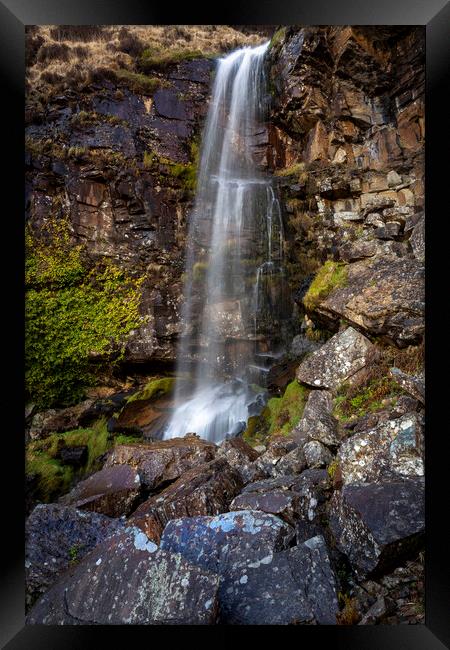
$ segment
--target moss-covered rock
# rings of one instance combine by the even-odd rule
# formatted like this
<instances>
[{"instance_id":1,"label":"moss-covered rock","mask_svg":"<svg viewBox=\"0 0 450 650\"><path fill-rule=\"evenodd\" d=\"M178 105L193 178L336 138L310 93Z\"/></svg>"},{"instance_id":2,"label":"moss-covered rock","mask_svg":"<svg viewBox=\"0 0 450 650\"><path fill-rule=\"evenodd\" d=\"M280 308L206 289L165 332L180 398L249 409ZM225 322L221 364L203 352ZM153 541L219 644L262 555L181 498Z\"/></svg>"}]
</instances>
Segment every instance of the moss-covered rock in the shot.
<instances>
[{"instance_id":1,"label":"moss-covered rock","mask_svg":"<svg viewBox=\"0 0 450 650\"><path fill-rule=\"evenodd\" d=\"M303 304L308 312L313 312L316 307L336 288L346 286L347 280L347 264L340 262L336 262L328 260L319 270L313 280L306 294L303 299Z\"/></svg>"}]
</instances>

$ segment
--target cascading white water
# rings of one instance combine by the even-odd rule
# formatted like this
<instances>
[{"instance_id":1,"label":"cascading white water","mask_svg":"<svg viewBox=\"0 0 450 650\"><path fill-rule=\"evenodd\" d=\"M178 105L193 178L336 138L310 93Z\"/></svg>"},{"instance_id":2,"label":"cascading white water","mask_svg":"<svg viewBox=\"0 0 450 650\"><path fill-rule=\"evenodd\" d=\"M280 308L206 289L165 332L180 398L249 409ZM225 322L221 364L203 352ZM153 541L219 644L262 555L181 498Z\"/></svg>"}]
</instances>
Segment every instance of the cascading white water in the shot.
<instances>
[{"instance_id":1,"label":"cascading white water","mask_svg":"<svg viewBox=\"0 0 450 650\"><path fill-rule=\"evenodd\" d=\"M214 442L239 432L249 417L248 405L254 398L247 385L248 369L254 366L254 354L266 339L265 334L277 324L283 292L283 231L280 207L270 178L259 169L254 158L255 141L264 128L267 114L267 95L263 62L268 43L255 48L242 48L219 60L203 137L195 206L190 223L187 246L185 297L182 319L185 328L178 348L178 374L185 370L189 361L193 368L193 392L188 396L181 390L181 382L177 381L174 413L164 433L165 438L180 437L191 431Z\"/></svg>"}]
</instances>

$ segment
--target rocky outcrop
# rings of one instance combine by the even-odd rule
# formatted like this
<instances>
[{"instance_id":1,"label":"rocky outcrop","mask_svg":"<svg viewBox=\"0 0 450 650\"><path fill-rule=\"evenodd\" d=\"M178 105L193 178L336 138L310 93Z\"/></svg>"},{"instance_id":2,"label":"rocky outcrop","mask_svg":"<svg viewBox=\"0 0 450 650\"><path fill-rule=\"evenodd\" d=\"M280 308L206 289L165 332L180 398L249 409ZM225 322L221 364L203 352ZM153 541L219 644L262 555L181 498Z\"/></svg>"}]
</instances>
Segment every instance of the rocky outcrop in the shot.
<instances>
[{"instance_id":1,"label":"rocky outcrop","mask_svg":"<svg viewBox=\"0 0 450 650\"><path fill-rule=\"evenodd\" d=\"M109 454L105 464L105 468L126 465L136 470L145 489L153 491L176 480L185 472L196 466L213 460L216 452L216 446L192 435L186 437L148 443L144 445L140 444L132 444L116 446Z\"/></svg>"},{"instance_id":2,"label":"rocky outcrop","mask_svg":"<svg viewBox=\"0 0 450 650\"><path fill-rule=\"evenodd\" d=\"M291 434L296 441L300 442L317 441L328 446L337 446L339 442L338 425L336 418L332 415L333 405L332 392L325 390L314 390L310 392L304 409L302 418Z\"/></svg>"},{"instance_id":3,"label":"rocky outcrop","mask_svg":"<svg viewBox=\"0 0 450 650\"><path fill-rule=\"evenodd\" d=\"M341 317L369 335L378 336L402 346L421 342L424 332L424 268L417 260L407 259L397 259L387 256L358 261L348 266L346 286L334 289L329 295L317 308L316 313L322 321L330 321L331 328Z\"/></svg>"},{"instance_id":4,"label":"rocky outcrop","mask_svg":"<svg viewBox=\"0 0 450 650\"><path fill-rule=\"evenodd\" d=\"M134 624L149 625L173 624L200 625L215 623L217 614L217 597L218 577L186 561L179 555L160 550L139 530L131 527L123 533L116 535L98 546L39 600L28 616L27 624L114 625Z\"/></svg>"},{"instance_id":5,"label":"rocky outcrop","mask_svg":"<svg viewBox=\"0 0 450 650\"><path fill-rule=\"evenodd\" d=\"M421 341L423 335L424 177L424 34L421 28L343 26L339 27L285 27L278 30L269 52L269 73L272 84L272 122L270 163L278 176L285 207L288 246L292 272L290 280L300 308L304 308L301 281L328 259L347 263L347 284L330 292L313 307L307 306L309 318L319 327L336 331L341 318L371 336L378 336L402 346Z\"/></svg>"}]
</instances>

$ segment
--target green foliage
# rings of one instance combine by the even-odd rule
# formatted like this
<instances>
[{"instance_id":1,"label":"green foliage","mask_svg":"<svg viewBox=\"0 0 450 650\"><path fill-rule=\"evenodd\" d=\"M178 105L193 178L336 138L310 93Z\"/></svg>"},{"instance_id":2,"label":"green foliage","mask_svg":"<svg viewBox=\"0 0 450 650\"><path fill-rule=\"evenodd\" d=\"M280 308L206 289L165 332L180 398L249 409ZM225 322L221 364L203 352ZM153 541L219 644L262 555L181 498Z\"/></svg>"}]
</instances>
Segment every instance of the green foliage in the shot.
<instances>
[{"instance_id":1,"label":"green foliage","mask_svg":"<svg viewBox=\"0 0 450 650\"><path fill-rule=\"evenodd\" d=\"M142 53L139 62L140 69L144 72L148 72L154 70L163 70L170 65L183 61L201 58L205 58L205 54L199 50L191 50L182 48L178 49L165 49L153 46L145 49ZM212 57L214 55L208 55L208 57Z\"/></svg>"},{"instance_id":2,"label":"green foliage","mask_svg":"<svg viewBox=\"0 0 450 650\"><path fill-rule=\"evenodd\" d=\"M125 336L139 326L143 319L139 316L140 289L143 279L135 280L110 262L100 262L90 267L83 257L83 247L71 242L69 224L65 219L49 219L45 230L38 239L28 228L26 239L26 386L30 397L40 409L55 405L67 405L82 397L84 388L93 382L95 377L90 359L108 358L110 364L119 358L124 349Z\"/></svg>"},{"instance_id":3,"label":"green foliage","mask_svg":"<svg viewBox=\"0 0 450 650\"><path fill-rule=\"evenodd\" d=\"M181 183L183 188L187 193L192 195L195 191L197 179L197 173L199 158L199 148L198 144L194 139L190 146L190 161L187 163L178 163L159 155L153 151L148 151L144 152L143 160L143 164L146 169L157 169L169 176L178 179ZM160 166L162 166L163 170L159 170Z\"/></svg>"},{"instance_id":4,"label":"green foliage","mask_svg":"<svg viewBox=\"0 0 450 650\"><path fill-rule=\"evenodd\" d=\"M161 85L161 80L156 77L151 77L122 68L114 71L116 76L119 81L123 81L133 92L151 96Z\"/></svg>"},{"instance_id":5,"label":"green foliage","mask_svg":"<svg viewBox=\"0 0 450 650\"><path fill-rule=\"evenodd\" d=\"M383 408L383 400L388 399L395 400L398 396L404 392L388 375L371 379L365 386L357 388L357 392L347 385L343 385L334 401L334 415L343 422L360 417L369 413L378 411Z\"/></svg>"},{"instance_id":6,"label":"green foliage","mask_svg":"<svg viewBox=\"0 0 450 650\"><path fill-rule=\"evenodd\" d=\"M69 559L71 564L75 564L78 560L78 554L82 547L83 546L77 545L79 544L74 544L69 550Z\"/></svg>"},{"instance_id":7,"label":"green foliage","mask_svg":"<svg viewBox=\"0 0 450 650\"><path fill-rule=\"evenodd\" d=\"M336 262L328 260L318 271L303 299L304 306L309 311L313 311L335 288L347 286L347 264L340 262Z\"/></svg>"}]
</instances>

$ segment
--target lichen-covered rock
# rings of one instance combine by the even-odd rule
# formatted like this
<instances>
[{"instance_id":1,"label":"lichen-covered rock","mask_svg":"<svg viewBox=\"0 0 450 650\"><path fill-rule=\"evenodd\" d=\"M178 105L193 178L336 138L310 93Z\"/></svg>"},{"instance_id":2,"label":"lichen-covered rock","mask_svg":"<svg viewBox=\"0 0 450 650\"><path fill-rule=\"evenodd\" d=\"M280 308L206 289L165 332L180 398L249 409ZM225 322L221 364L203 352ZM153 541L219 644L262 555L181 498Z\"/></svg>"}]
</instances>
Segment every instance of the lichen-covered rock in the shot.
<instances>
[{"instance_id":1,"label":"lichen-covered rock","mask_svg":"<svg viewBox=\"0 0 450 650\"><path fill-rule=\"evenodd\" d=\"M424 476L424 466L423 453L424 449L423 432L423 417L417 413L410 413L399 418L383 422L374 428L355 434L342 443L337 456L342 480L344 484L357 483L370 483L386 478Z\"/></svg>"},{"instance_id":2,"label":"lichen-covered rock","mask_svg":"<svg viewBox=\"0 0 450 650\"><path fill-rule=\"evenodd\" d=\"M297 371L297 381L316 388L323 388L335 391L345 382L349 380L367 364L369 358L375 354L376 348L368 339L353 328L349 327L345 330L335 335L330 339L318 350L310 355L302 362Z\"/></svg>"},{"instance_id":3,"label":"lichen-covered rock","mask_svg":"<svg viewBox=\"0 0 450 650\"><path fill-rule=\"evenodd\" d=\"M104 467L110 467L121 465L128 465L137 471L144 487L150 490L155 490L160 486L177 479L185 472L196 466L213 460L216 452L215 445L199 438L191 436L139 444L116 445L108 457Z\"/></svg>"},{"instance_id":4,"label":"lichen-covered rock","mask_svg":"<svg viewBox=\"0 0 450 650\"><path fill-rule=\"evenodd\" d=\"M294 492L281 489L273 489L268 491L248 491L235 497L230 505L230 511L247 510L261 511L279 516L289 523L294 524L295 519L299 517L299 496Z\"/></svg>"},{"instance_id":5,"label":"lichen-covered rock","mask_svg":"<svg viewBox=\"0 0 450 650\"><path fill-rule=\"evenodd\" d=\"M293 536L293 530L274 516L255 511L229 512L216 518L183 519L170 522L162 536L161 547L182 554L192 562L219 574L221 578L219 591L220 613L219 622L225 624L287 624L311 622L335 623L334 615L337 610L337 602L333 575L330 568L323 538L315 538L297 547L282 551Z\"/></svg>"},{"instance_id":6,"label":"lichen-covered rock","mask_svg":"<svg viewBox=\"0 0 450 650\"><path fill-rule=\"evenodd\" d=\"M254 461L258 458L260 454L240 437L236 437L223 441L219 446L217 453L217 457L224 457L232 468L239 473L244 484L263 478L266 475L256 466Z\"/></svg>"},{"instance_id":7,"label":"lichen-covered rock","mask_svg":"<svg viewBox=\"0 0 450 650\"><path fill-rule=\"evenodd\" d=\"M100 513L112 517L118 517L130 514L141 491L141 485L139 474L132 468L127 465L116 465L105 468L77 484L72 491L60 498L60 503L82 509Z\"/></svg>"},{"instance_id":8,"label":"lichen-covered rock","mask_svg":"<svg viewBox=\"0 0 450 650\"><path fill-rule=\"evenodd\" d=\"M163 530L169 520L182 517L195 517L201 515L213 515L226 511L230 503L242 488L243 484L240 476L227 462L224 457L217 459L194 468L182 474L180 478L158 494L151 497L139 506L129 520L142 529L151 539L158 541Z\"/></svg>"},{"instance_id":9,"label":"lichen-covered rock","mask_svg":"<svg viewBox=\"0 0 450 650\"><path fill-rule=\"evenodd\" d=\"M305 457L307 468L316 469L325 467L332 461L332 456L329 450L320 442L312 439L303 446L303 450Z\"/></svg>"},{"instance_id":10,"label":"lichen-covered rock","mask_svg":"<svg viewBox=\"0 0 450 650\"><path fill-rule=\"evenodd\" d=\"M422 477L378 483L357 484L344 486L340 492L335 492L330 503L330 527L336 541L338 549L346 555L359 577L364 578L375 572L381 572L398 564L410 553L416 550L424 532L425 524L424 501L424 482Z\"/></svg>"},{"instance_id":11,"label":"lichen-covered rock","mask_svg":"<svg viewBox=\"0 0 450 650\"><path fill-rule=\"evenodd\" d=\"M243 509L264 511L279 516L293 525L298 519L313 520L315 516L318 504L323 502L325 492L328 487L328 476L326 470L305 470L299 475L287 475L254 482L246 486L241 493L231 502L230 510L238 510Z\"/></svg>"},{"instance_id":12,"label":"lichen-covered rock","mask_svg":"<svg viewBox=\"0 0 450 650\"><path fill-rule=\"evenodd\" d=\"M400 345L416 344L421 342L424 332L424 266L415 259L384 256L359 261L349 265L346 285L333 290L317 309L319 314L334 323L341 319L345 319L373 336L381 336Z\"/></svg>"},{"instance_id":13,"label":"lichen-covered rock","mask_svg":"<svg viewBox=\"0 0 450 650\"><path fill-rule=\"evenodd\" d=\"M124 527L123 521L92 512L86 512L70 507L54 504L38 504L27 519L25 529L25 563L26 575L27 603L31 604L37 597L46 591L71 564L80 560L97 545L110 535L114 534Z\"/></svg>"},{"instance_id":14,"label":"lichen-covered rock","mask_svg":"<svg viewBox=\"0 0 450 650\"><path fill-rule=\"evenodd\" d=\"M416 399L423 404L425 404L425 383L423 375L421 376L413 376L403 372L399 369L394 367L390 369L390 375L395 382L399 384L401 388L402 388Z\"/></svg>"},{"instance_id":15,"label":"lichen-covered rock","mask_svg":"<svg viewBox=\"0 0 450 650\"><path fill-rule=\"evenodd\" d=\"M244 511L228 512L212 517L187 517L173 520L168 523L161 538L160 548L173 552L181 553L186 559L215 573L221 573L236 559L243 554L257 563L269 553L286 549L295 534L293 528L276 516L258 511L242 510Z\"/></svg>"},{"instance_id":16,"label":"lichen-covered rock","mask_svg":"<svg viewBox=\"0 0 450 650\"><path fill-rule=\"evenodd\" d=\"M333 405L333 398L330 391L322 390L313 390L309 394L301 420L291 433L292 437L297 441L306 442L310 440L316 440L327 446L337 446L339 443L338 427L336 418L332 415Z\"/></svg>"},{"instance_id":17,"label":"lichen-covered rock","mask_svg":"<svg viewBox=\"0 0 450 650\"><path fill-rule=\"evenodd\" d=\"M138 529L129 526L125 532L115 535L98 546L75 567L63 576L36 604L27 618L28 624L77 624L114 625L134 624L149 625L161 624L196 625L215 623L217 614L217 593L219 577L189 563L179 555L160 550Z\"/></svg>"},{"instance_id":18,"label":"lichen-covered rock","mask_svg":"<svg viewBox=\"0 0 450 650\"><path fill-rule=\"evenodd\" d=\"M286 625L311 623L322 624L335 624L338 607L335 579L330 564L325 543L323 537L319 536L307 540L301 544L277 553L271 553L257 561L243 556L222 574L219 591L220 611L219 623L243 625Z\"/></svg>"}]
</instances>

